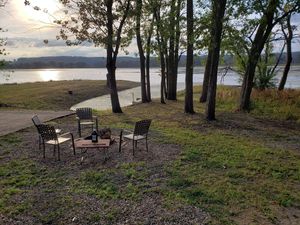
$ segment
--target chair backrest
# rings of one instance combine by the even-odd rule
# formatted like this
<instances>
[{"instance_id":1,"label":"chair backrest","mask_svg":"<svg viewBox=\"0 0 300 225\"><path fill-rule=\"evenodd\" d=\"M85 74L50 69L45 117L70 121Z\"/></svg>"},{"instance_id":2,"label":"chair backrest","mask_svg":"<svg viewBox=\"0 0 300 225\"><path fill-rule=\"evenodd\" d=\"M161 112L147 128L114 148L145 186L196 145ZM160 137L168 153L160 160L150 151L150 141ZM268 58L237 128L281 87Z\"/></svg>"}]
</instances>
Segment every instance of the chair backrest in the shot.
<instances>
[{"instance_id":1,"label":"chair backrest","mask_svg":"<svg viewBox=\"0 0 300 225\"><path fill-rule=\"evenodd\" d=\"M92 115L92 109L90 108L77 108L76 110L76 114L78 118L83 120L87 119L91 119L93 118Z\"/></svg>"},{"instance_id":2,"label":"chair backrest","mask_svg":"<svg viewBox=\"0 0 300 225\"><path fill-rule=\"evenodd\" d=\"M35 115L32 117L32 121L36 127L41 124L42 124L37 115Z\"/></svg>"},{"instance_id":3,"label":"chair backrest","mask_svg":"<svg viewBox=\"0 0 300 225\"><path fill-rule=\"evenodd\" d=\"M43 140L57 140L57 135L55 131L55 128L52 126L44 124L41 124L37 125L37 126L39 133L41 136Z\"/></svg>"},{"instance_id":4,"label":"chair backrest","mask_svg":"<svg viewBox=\"0 0 300 225\"><path fill-rule=\"evenodd\" d=\"M151 124L151 120L142 120L137 122L136 122L134 130L134 135L144 135L148 133L149 128Z\"/></svg>"}]
</instances>

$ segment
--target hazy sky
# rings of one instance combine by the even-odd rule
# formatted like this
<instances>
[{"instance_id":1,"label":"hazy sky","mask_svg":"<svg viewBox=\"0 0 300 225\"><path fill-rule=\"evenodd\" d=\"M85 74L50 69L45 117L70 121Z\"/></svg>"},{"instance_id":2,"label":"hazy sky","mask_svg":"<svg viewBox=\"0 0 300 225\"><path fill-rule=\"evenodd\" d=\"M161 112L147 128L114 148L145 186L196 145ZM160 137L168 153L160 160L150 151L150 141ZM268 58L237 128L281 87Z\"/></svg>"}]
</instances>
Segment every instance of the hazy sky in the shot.
<instances>
[{"instance_id":1,"label":"hazy sky","mask_svg":"<svg viewBox=\"0 0 300 225\"><path fill-rule=\"evenodd\" d=\"M8 42L6 48L9 55L4 58L7 59L15 59L21 57L55 56L67 55L74 56L105 56L105 50L100 48L96 48L93 46L77 46L69 47L62 41L57 41L56 36L58 33L58 29L51 25L52 18L42 11L44 10L38 11L33 10L32 7L24 7L24 0L9 0L6 6L0 9L0 27L8 30L8 32L2 33L0 35L8 38ZM37 5L42 9L47 9L51 15L55 15L59 12L60 6L57 0L30 0L33 6ZM131 56L138 51L133 43L128 49ZM299 14L293 17L293 22L299 24L300 24L300 16ZM300 45L299 42L294 44L294 51L300 51ZM43 40L49 40L49 44L44 44Z\"/></svg>"},{"instance_id":2,"label":"hazy sky","mask_svg":"<svg viewBox=\"0 0 300 225\"><path fill-rule=\"evenodd\" d=\"M105 50L101 48L96 48L93 46L71 46L73 47L66 46L64 41L57 41L56 36L59 30L52 24L53 18L48 16L43 10L39 11L33 10L32 7L24 6L24 0L10 0L5 7L0 9L0 27L8 30L7 32L0 34L3 37L7 37L7 44L6 48L9 55L4 58L7 59L15 59L21 57L52 56L66 55L75 56L105 56ZM54 15L59 11L60 6L57 0L30 0L32 6L38 5L42 9L47 9L50 14ZM136 50L132 45L129 50L131 49L130 53L133 54ZM49 44L44 44L43 40L49 40Z\"/></svg>"}]
</instances>

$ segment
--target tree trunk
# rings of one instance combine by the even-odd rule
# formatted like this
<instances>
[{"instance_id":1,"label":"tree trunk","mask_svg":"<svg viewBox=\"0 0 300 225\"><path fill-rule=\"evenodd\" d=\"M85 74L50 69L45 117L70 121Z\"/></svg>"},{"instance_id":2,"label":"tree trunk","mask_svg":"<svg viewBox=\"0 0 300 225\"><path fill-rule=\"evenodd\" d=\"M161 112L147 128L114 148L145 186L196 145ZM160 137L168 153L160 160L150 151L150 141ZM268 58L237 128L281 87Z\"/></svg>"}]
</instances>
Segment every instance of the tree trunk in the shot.
<instances>
[{"instance_id":1,"label":"tree trunk","mask_svg":"<svg viewBox=\"0 0 300 225\"><path fill-rule=\"evenodd\" d=\"M185 113L194 113L193 100L193 45L194 41L193 30L193 0L187 0L187 49L186 70L186 77L185 81L186 85L185 90Z\"/></svg>"},{"instance_id":2,"label":"tree trunk","mask_svg":"<svg viewBox=\"0 0 300 225\"><path fill-rule=\"evenodd\" d=\"M276 8L279 2L278 0L270 0L267 7L266 11L261 20L251 47L246 69L243 81L240 98L240 102L239 109L243 111L250 111L250 98L253 86L253 82L255 74L255 70L262 51L267 40L275 24L273 23L274 15L276 11Z\"/></svg>"},{"instance_id":3,"label":"tree trunk","mask_svg":"<svg viewBox=\"0 0 300 225\"><path fill-rule=\"evenodd\" d=\"M283 74L278 88L279 91L283 90L286 83L287 78L290 68L292 61L292 46L293 30L291 26L290 19L291 21L291 17L290 14L287 18L287 21L288 35L284 32L284 28L283 30L286 43L287 49L287 59Z\"/></svg>"},{"instance_id":4,"label":"tree trunk","mask_svg":"<svg viewBox=\"0 0 300 225\"><path fill-rule=\"evenodd\" d=\"M147 101L146 86L146 81L145 76L146 78L145 68L146 70L145 63L145 58L144 53L142 40L140 30L140 25L142 9L142 0L136 0L136 34L138 50L139 50L140 62L141 81L141 98L143 103L146 103Z\"/></svg>"},{"instance_id":5,"label":"tree trunk","mask_svg":"<svg viewBox=\"0 0 300 225\"><path fill-rule=\"evenodd\" d=\"M150 76L150 63L151 45L151 40L153 32L153 28L154 16L152 19L150 28L148 33L146 49L146 87L147 97L147 101L150 102L152 101L151 97L151 93Z\"/></svg>"},{"instance_id":6,"label":"tree trunk","mask_svg":"<svg viewBox=\"0 0 300 225\"><path fill-rule=\"evenodd\" d=\"M211 45L210 43L207 59L205 69L203 81L201 97L200 98L200 102L202 103L206 102L207 98L208 89L210 73L211 63L212 63L211 56L212 54Z\"/></svg>"},{"instance_id":7,"label":"tree trunk","mask_svg":"<svg viewBox=\"0 0 300 225\"><path fill-rule=\"evenodd\" d=\"M177 93L175 81L176 83L177 79L175 72L175 25L175 16L174 16L176 8L175 3L176 5L176 0L172 0L171 2L170 23L169 30L170 34L169 43L168 65L168 84L167 89L168 87L167 93L168 91L167 98L169 100L176 100L177 96L176 95Z\"/></svg>"},{"instance_id":8,"label":"tree trunk","mask_svg":"<svg viewBox=\"0 0 300 225\"><path fill-rule=\"evenodd\" d=\"M217 82L218 68L220 52L221 39L223 26L223 20L226 7L226 0L213 0L212 5L213 20L212 25L212 39L211 37L212 42L211 46L212 50L211 60L212 60L210 71L210 77L209 81L207 101L206 110L206 118L211 121L211 120L215 120L215 112L216 96Z\"/></svg>"},{"instance_id":9,"label":"tree trunk","mask_svg":"<svg viewBox=\"0 0 300 225\"><path fill-rule=\"evenodd\" d=\"M106 67L108 72L107 77L110 88L110 94L111 98L112 110L115 113L122 113L122 112L119 101L115 75L116 67L116 60L114 56L113 58L113 19L112 8L113 2L112 0L108 0L107 3L107 55L107 62Z\"/></svg>"},{"instance_id":10,"label":"tree trunk","mask_svg":"<svg viewBox=\"0 0 300 225\"><path fill-rule=\"evenodd\" d=\"M156 34L156 38L158 45L159 54L160 58L161 73L161 77L160 96L160 100L162 104L165 104L165 99L166 87L165 83L166 79L165 77L166 71L165 57L164 50L165 52L163 36L159 34L161 34L161 29L160 12L160 8L156 8L155 10L154 8L154 15L157 25Z\"/></svg>"},{"instance_id":11,"label":"tree trunk","mask_svg":"<svg viewBox=\"0 0 300 225\"><path fill-rule=\"evenodd\" d=\"M181 34L180 20L180 14L182 2L182 0L177 0L176 12L176 16L175 41L174 58L174 65L173 70L174 82L175 98L176 100L177 98L177 88L178 70L178 66L180 58L179 55L180 38Z\"/></svg>"}]
</instances>

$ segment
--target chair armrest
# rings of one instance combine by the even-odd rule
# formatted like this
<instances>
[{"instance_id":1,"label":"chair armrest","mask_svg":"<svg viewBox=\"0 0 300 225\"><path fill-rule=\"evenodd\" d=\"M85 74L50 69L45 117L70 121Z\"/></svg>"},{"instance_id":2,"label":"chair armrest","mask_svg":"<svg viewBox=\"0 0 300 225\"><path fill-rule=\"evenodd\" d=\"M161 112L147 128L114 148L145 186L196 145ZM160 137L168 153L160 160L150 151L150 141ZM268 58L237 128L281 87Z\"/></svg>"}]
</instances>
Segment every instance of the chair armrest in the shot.
<instances>
[{"instance_id":1,"label":"chair armrest","mask_svg":"<svg viewBox=\"0 0 300 225\"><path fill-rule=\"evenodd\" d=\"M80 118L76 116L76 120L80 120Z\"/></svg>"},{"instance_id":2,"label":"chair armrest","mask_svg":"<svg viewBox=\"0 0 300 225\"><path fill-rule=\"evenodd\" d=\"M61 136L59 137L69 135L73 136L74 135L70 132L65 133L58 136Z\"/></svg>"},{"instance_id":3,"label":"chair armrest","mask_svg":"<svg viewBox=\"0 0 300 225\"><path fill-rule=\"evenodd\" d=\"M99 117L97 116L91 116L95 119L97 119Z\"/></svg>"},{"instance_id":4,"label":"chair armrest","mask_svg":"<svg viewBox=\"0 0 300 225\"><path fill-rule=\"evenodd\" d=\"M127 133L133 133L133 130L122 129L122 133L126 132Z\"/></svg>"}]
</instances>

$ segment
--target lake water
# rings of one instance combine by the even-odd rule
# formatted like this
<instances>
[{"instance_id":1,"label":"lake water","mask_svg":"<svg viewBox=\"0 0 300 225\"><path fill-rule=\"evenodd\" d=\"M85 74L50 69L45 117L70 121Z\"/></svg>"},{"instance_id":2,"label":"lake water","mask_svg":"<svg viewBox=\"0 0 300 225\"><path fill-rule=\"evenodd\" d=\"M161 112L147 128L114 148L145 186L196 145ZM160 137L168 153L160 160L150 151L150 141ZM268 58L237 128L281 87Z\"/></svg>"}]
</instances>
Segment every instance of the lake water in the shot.
<instances>
[{"instance_id":1,"label":"lake water","mask_svg":"<svg viewBox=\"0 0 300 225\"><path fill-rule=\"evenodd\" d=\"M39 69L17 70L13 72L0 75L0 84L35 82L39 82L65 80L106 80L106 74L107 72L105 68L101 68L85 69L79 68L77 69ZM104 95L82 102L71 107L71 111L81 107L88 107L99 110L104 110L111 109L110 95ZM119 92L119 97L121 107L130 105L141 96L141 87L137 87ZM118 80L125 80L139 82L140 80L140 72L138 68L122 68L117 70L116 76ZM151 94L153 98L160 98L160 83L161 79L160 75L159 68L151 68ZM300 67L292 67L292 68L289 74L286 86L288 88L300 88ZM218 83L226 85L240 85L239 80L239 75L234 72L229 71L223 79L221 73L218 79ZM204 67L196 67L194 70L194 83L197 84L202 83L203 79ZM178 79L178 90L184 90L185 86L185 68L179 68ZM281 70L278 74L282 74ZM280 78L278 75L278 81Z\"/></svg>"},{"instance_id":2,"label":"lake water","mask_svg":"<svg viewBox=\"0 0 300 225\"><path fill-rule=\"evenodd\" d=\"M77 68L75 69L29 69L15 70L11 73L6 72L0 75L0 84L9 83L40 82L54 80L52 81L63 80L78 80L82 79L95 80L106 80L106 74L107 72L105 68ZM116 74L117 80L126 80L138 82L140 81L140 73L138 68L118 68ZM300 66L293 66L288 76L286 87L289 88L300 88ZM240 85L239 80L239 75L234 72L229 71L223 79L222 78L221 73L218 79L218 84L231 85ZM155 86L160 84L160 73L159 68L151 68L151 85ZM202 67L196 67L194 70L194 83L202 83L203 78L204 68ZM179 68L178 79L178 86L184 86L185 76L185 68ZM278 73L278 81L282 73L282 69L281 67Z\"/></svg>"}]
</instances>

